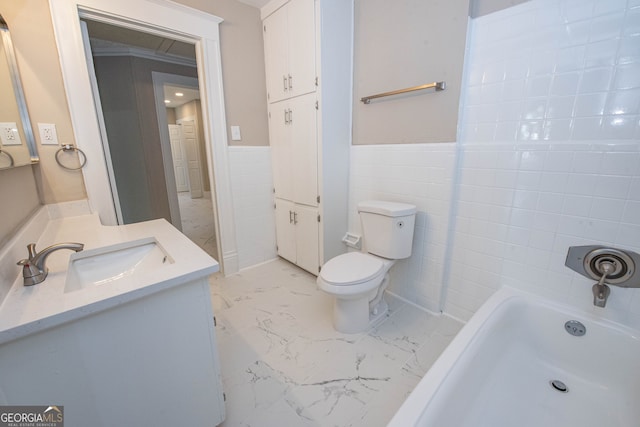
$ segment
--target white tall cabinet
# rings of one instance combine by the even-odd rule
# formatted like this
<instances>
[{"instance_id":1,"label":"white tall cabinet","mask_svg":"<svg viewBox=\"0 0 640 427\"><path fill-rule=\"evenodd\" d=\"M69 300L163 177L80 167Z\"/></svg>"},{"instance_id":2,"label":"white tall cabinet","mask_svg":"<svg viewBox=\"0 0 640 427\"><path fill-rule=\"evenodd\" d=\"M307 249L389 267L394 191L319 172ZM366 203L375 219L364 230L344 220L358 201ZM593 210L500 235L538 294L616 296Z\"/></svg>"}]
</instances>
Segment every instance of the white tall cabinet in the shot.
<instances>
[{"instance_id":1,"label":"white tall cabinet","mask_svg":"<svg viewBox=\"0 0 640 427\"><path fill-rule=\"evenodd\" d=\"M273 169L277 235L278 255L317 275L323 262L346 251L341 239L347 231L348 213L348 177L351 134L353 17L353 0L273 0L262 8L269 119L269 130Z\"/></svg>"}]
</instances>

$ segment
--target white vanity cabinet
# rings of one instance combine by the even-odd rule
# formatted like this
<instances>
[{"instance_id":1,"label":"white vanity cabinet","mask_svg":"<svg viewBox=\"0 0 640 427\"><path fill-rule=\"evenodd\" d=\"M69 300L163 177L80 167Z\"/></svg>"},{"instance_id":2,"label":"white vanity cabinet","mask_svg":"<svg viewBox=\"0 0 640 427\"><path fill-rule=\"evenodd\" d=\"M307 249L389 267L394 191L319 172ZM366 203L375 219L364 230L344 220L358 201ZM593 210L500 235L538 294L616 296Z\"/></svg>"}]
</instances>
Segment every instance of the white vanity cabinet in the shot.
<instances>
[{"instance_id":1,"label":"white vanity cabinet","mask_svg":"<svg viewBox=\"0 0 640 427\"><path fill-rule=\"evenodd\" d=\"M279 255L316 275L324 262L344 252L346 248L341 241L347 230L348 217L349 157L351 138L353 7L353 0L273 0L261 9L264 26L265 59L269 108L269 130L272 159L276 216L276 235Z\"/></svg>"},{"instance_id":2,"label":"white vanity cabinet","mask_svg":"<svg viewBox=\"0 0 640 427\"><path fill-rule=\"evenodd\" d=\"M315 0L291 0L264 19L263 24L268 100L274 102L287 98L316 91L316 74L314 45L315 41Z\"/></svg>"},{"instance_id":3,"label":"white vanity cabinet","mask_svg":"<svg viewBox=\"0 0 640 427\"><path fill-rule=\"evenodd\" d=\"M50 404L63 405L67 424L71 426L107 426L146 425L164 426L183 425L214 426L223 422L225 414L219 363L217 354L208 280L203 278L68 323L0 345L1 388L5 404Z\"/></svg>"},{"instance_id":4,"label":"white vanity cabinet","mask_svg":"<svg viewBox=\"0 0 640 427\"><path fill-rule=\"evenodd\" d=\"M21 230L9 250L0 255L0 265L15 264L16 254L26 252L26 242L37 236L36 247L40 249L59 242L83 242L84 250L80 252L56 251L47 258L48 275L45 281L34 286L24 286L22 274L16 278L0 306L0 405L64 405L65 426L213 426L222 423L225 413L221 376L208 277L218 270L218 263L166 221L157 220L119 226L102 226L96 213L50 219L48 207L42 207Z\"/></svg>"}]
</instances>

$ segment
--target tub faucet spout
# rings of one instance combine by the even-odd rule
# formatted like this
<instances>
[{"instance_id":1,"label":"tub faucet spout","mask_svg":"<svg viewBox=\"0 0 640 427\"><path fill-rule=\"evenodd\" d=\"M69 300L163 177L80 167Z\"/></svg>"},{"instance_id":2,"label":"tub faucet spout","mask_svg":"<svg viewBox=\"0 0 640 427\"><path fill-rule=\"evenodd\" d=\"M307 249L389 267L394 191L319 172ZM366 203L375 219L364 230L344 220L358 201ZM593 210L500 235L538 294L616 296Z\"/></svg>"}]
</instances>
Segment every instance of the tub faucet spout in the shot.
<instances>
[{"instance_id":1,"label":"tub faucet spout","mask_svg":"<svg viewBox=\"0 0 640 427\"><path fill-rule=\"evenodd\" d=\"M80 243L60 243L49 246L36 254L35 243L31 243L27 246L28 252L28 258L19 261L17 264L23 266L23 277L25 286L31 286L43 282L47 276L48 272L48 268L46 266L46 261L49 255L55 251L62 249L68 249L76 252L83 251L84 245Z\"/></svg>"},{"instance_id":2,"label":"tub faucet spout","mask_svg":"<svg viewBox=\"0 0 640 427\"><path fill-rule=\"evenodd\" d=\"M600 265L600 270L602 273L601 279L597 283L593 285L592 290L594 297L593 302L595 306L604 308L606 304L608 298L610 294L610 288L605 283L606 278L611 272L615 271L616 267L614 263L607 261L603 261Z\"/></svg>"}]
</instances>

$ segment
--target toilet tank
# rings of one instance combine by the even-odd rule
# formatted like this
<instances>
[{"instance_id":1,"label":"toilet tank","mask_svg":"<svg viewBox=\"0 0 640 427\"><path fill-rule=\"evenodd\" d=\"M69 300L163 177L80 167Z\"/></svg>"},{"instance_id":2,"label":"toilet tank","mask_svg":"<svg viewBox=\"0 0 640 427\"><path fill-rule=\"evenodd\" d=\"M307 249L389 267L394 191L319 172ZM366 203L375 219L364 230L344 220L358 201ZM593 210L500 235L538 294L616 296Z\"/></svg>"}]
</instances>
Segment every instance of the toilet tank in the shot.
<instances>
[{"instance_id":1,"label":"toilet tank","mask_svg":"<svg viewBox=\"0 0 640 427\"><path fill-rule=\"evenodd\" d=\"M402 259L411 256L416 210L416 206L410 204L381 201L364 201L359 203L357 208L361 219L364 247L366 252L389 259Z\"/></svg>"}]
</instances>

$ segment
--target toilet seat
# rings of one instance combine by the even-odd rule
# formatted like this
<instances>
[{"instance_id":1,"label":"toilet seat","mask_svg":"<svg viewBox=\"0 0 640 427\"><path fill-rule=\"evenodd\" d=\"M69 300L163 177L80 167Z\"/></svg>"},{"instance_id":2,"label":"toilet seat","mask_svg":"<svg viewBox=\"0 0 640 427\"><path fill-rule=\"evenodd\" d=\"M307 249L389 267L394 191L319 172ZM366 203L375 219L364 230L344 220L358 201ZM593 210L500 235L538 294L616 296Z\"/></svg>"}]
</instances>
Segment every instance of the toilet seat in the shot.
<instances>
[{"instance_id":1,"label":"toilet seat","mask_svg":"<svg viewBox=\"0 0 640 427\"><path fill-rule=\"evenodd\" d=\"M351 286L363 283L371 280L385 273L385 263L379 258L370 254L359 252L350 252L333 258L324 265L320 273L320 277L326 284L334 286Z\"/></svg>"}]
</instances>

